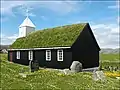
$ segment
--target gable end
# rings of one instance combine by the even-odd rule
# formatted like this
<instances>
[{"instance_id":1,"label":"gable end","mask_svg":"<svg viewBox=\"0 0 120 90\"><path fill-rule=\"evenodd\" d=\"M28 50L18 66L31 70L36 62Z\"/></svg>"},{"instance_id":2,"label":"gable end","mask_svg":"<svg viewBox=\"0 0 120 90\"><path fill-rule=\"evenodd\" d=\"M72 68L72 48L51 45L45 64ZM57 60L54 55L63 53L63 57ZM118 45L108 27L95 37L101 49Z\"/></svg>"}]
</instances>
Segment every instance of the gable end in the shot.
<instances>
[{"instance_id":1,"label":"gable end","mask_svg":"<svg viewBox=\"0 0 120 90\"><path fill-rule=\"evenodd\" d=\"M88 22L85 27L86 29L87 27L93 39L95 44L99 51L101 50L97 42L95 37L89 24Z\"/></svg>"}]
</instances>

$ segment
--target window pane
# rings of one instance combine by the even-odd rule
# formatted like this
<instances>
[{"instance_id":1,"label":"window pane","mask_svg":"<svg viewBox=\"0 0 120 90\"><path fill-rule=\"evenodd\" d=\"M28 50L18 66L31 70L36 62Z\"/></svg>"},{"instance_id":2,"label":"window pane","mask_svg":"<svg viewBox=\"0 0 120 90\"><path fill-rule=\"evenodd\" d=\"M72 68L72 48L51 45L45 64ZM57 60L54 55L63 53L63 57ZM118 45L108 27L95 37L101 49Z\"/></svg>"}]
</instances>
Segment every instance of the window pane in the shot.
<instances>
[{"instance_id":1,"label":"window pane","mask_svg":"<svg viewBox=\"0 0 120 90\"><path fill-rule=\"evenodd\" d=\"M46 61L51 61L51 51L50 50L46 50Z\"/></svg>"},{"instance_id":2,"label":"window pane","mask_svg":"<svg viewBox=\"0 0 120 90\"><path fill-rule=\"evenodd\" d=\"M57 52L58 56L57 54L58 58L58 61L63 61L63 50L58 50L58 54Z\"/></svg>"},{"instance_id":3,"label":"window pane","mask_svg":"<svg viewBox=\"0 0 120 90\"><path fill-rule=\"evenodd\" d=\"M20 51L17 51L16 54L16 58L19 59L20 59Z\"/></svg>"},{"instance_id":4,"label":"window pane","mask_svg":"<svg viewBox=\"0 0 120 90\"><path fill-rule=\"evenodd\" d=\"M29 60L33 60L33 51L29 51Z\"/></svg>"}]
</instances>

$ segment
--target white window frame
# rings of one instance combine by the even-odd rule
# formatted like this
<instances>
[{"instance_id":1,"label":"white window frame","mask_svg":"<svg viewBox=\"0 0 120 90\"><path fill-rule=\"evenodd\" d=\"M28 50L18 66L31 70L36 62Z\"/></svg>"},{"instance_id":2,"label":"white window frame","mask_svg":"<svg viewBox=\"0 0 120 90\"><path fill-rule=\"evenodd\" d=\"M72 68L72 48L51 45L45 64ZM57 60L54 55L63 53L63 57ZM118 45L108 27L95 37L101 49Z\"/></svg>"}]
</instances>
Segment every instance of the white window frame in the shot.
<instances>
[{"instance_id":1,"label":"white window frame","mask_svg":"<svg viewBox=\"0 0 120 90\"><path fill-rule=\"evenodd\" d=\"M51 50L46 50L46 61L51 61ZM48 53L49 53L49 54L48 55Z\"/></svg>"},{"instance_id":2,"label":"white window frame","mask_svg":"<svg viewBox=\"0 0 120 90\"><path fill-rule=\"evenodd\" d=\"M17 51L16 54L16 58L19 59L20 59L20 51Z\"/></svg>"},{"instance_id":3,"label":"white window frame","mask_svg":"<svg viewBox=\"0 0 120 90\"><path fill-rule=\"evenodd\" d=\"M29 56L29 60L33 60L33 51L29 51L28 56Z\"/></svg>"},{"instance_id":4,"label":"white window frame","mask_svg":"<svg viewBox=\"0 0 120 90\"><path fill-rule=\"evenodd\" d=\"M57 50L57 61L63 61L63 50ZM61 54L60 55L60 53L61 53Z\"/></svg>"}]
</instances>

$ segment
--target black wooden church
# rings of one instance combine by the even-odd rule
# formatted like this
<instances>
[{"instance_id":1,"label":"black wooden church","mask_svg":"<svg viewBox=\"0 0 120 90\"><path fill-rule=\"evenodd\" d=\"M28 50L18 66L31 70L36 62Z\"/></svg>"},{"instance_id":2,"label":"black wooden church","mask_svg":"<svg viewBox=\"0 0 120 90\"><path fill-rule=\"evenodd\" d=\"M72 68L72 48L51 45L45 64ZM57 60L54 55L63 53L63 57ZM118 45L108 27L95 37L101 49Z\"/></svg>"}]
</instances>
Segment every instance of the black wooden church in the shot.
<instances>
[{"instance_id":1,"label":"black wooden church","mask_svg":"<svg viewBox=\"0 0 120 90\"><path fill-rule=\"evenodd\" d=\"M71 65L73 61L78 61L82 63L83 67L83 69L88 68L98 67L99 65L99 53L100 49L98 45L90 27L88 23L78 23L80 24L76 24L61 26L58 27L41 30L33 31L29 33L24 33L24 30L23 33L24 35L18 38L10 47L8 51L8 60L11 62L17 63L25 65L29 65L29 61L32 60L36 60L39 62L39 66L42 67L54 68L59 69L70 68ZM30 29L34 29L32 21L29 25L24 23L23 27L29 28L29 29L25 29L26 31ZM28 17L28 21L26 22L30 21ZM22 28L21 26L20 29Z\"/></svg>"}]
</instances>

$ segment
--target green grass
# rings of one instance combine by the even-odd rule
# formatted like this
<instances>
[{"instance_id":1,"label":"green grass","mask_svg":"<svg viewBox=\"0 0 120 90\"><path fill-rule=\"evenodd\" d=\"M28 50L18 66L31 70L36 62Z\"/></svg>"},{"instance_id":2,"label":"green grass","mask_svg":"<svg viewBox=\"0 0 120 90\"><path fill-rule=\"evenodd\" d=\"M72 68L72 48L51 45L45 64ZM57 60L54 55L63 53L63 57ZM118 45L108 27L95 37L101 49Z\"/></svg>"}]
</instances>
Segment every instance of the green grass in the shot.
<instances>
[{"instance_id":1,"label":"green grass","mask_svg":"<svg viewBox=\"0 0 120 90\"><path fill-rule=\"evenodd\" d=\"M1 61L6 60L4 61L8 60L7 54L0 54L0 60L3 60Z\"/></svg>"},{"instance_id":2,"label":"green grass","mask_svg":"<svg viewBox=\"0 0 120 90\"><path fill-rule=\"evenodd\" d=\"M120 70L120 58L119 54L100 54L100 64L102 65L102 69L103 69L110 67L117 68L117 70Z\"/></svg>"},{"instance_id":3,"label":"green grass","mask_svg":"<svg viewBox=\"0 0 120 90\"><path fill-rule=\"evenodd\" d=\"M44 90L82 90L95 90L93 89L100 90L105 90L120 89L119 82L120 81L114 78L106 77L106 81L93 81L92 77L92 73L88 72L83 72L75 74L67 75L61 74L60 72L56 71L52 71L44 69L40 69L39 71L32 73L28 73L28 76L25 78L22 77L18 74L22 71L21 70L27 71L29 67L13 63L6 61L7 60L7 56L6 54L2 54L0 55L1 59L1 73L0 71L1 79L1 88L4 89L26 89L31 90L29 89L37 90L35 89Z\"/></svg>"},{"instance_id":4,"label":"green grass","mask_svg":"<svg viewBox=\"0 0 120 90\"><path fill-rule=\"evenodd\" d=\"M100 54L100 60L105 61L112 61L110 62L115 61L119 61L120 59L120 55L118 54Z\"/></svg>"},{"instance_id":5,"label":"green grass","mask_svg":"<svg viewBox=\"0 0 120 90\"><path fill-rule=\"evenodd\" d=\"M57 47L62 46L71 46L77 38L79 35L81 31L82 31L86 24L85 23L83 24L75 24L63 26L61 26L53 28L46 29L37 31L34 32L25 37L21 38L19 38L9 47L12 48L29 48L44 47L52 47L57 46L55 47L59 46Z\"/></svg>"}]
</instances>

